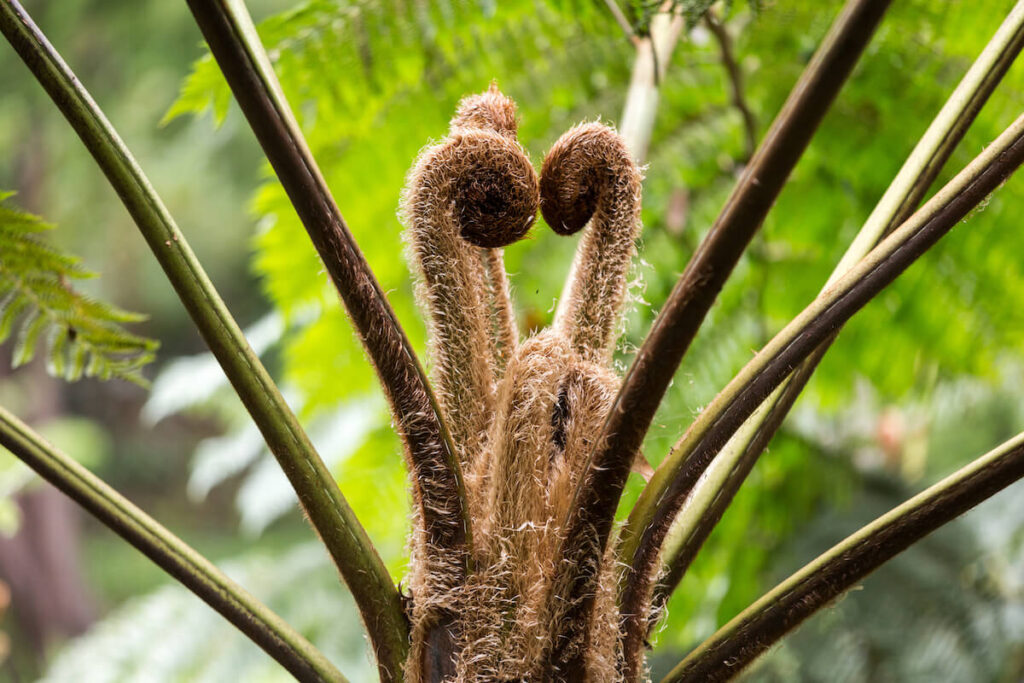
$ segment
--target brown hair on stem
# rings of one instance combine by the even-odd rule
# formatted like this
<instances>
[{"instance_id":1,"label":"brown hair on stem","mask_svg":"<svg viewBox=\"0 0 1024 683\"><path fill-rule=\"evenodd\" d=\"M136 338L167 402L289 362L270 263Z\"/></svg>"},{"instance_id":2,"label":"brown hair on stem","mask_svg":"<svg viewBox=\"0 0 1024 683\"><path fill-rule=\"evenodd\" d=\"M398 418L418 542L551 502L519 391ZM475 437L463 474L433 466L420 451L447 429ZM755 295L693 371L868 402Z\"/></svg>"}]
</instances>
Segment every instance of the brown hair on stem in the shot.
<instances>
[{"instance_id":1,"label":"brown hair on stem","mask_svg":"<svg viewBox=\"0 0 1024 683\"><path fill-rule=\"evenodd\" d=\"M556 318L555 328L582 361L599 366L609 364L614 347L616 326L625 295L626 279L640 227L641 174L622 139L611 129L599 123L587 123L570 130L557 141L545 159L541 175L541 209L548 224L559 234L572 234L587 226L571 271ZM550 600L559 606L560 615L549 623L548 644L554 667L548 674L555 675L559 667L564 667L559 675L583 675L591 668L585 661L595 649L596 627L610 621L613 629L617 629L617 617L611 600L612 619L603 608L601 576L611 558L605 556L597 539L586 533L566 537L564 524L574 515L571 505L597 432L606 417L611 403L605 402L590 417L585 448L574 464L571 486L559 493L563 498L558 522L561 547L552 549L556 572L552 580ZM585 594L594 606L580 610L578 596ZM585 664L574 672L564 666L572 659ZM606 661L617 661L619 654L614 652Z\"/></svg>"},{"instance_id":2,"label":"brown hair on stem","mask_svg":"<svg viewBox=\"0 0 1024 683\"><path fill-rule=\"evenodd\" d=\"M435 388L463 471L469 473L480 458L495 408L497 382L504 360L516 346L515 323L499 248L522 238L534 221L539 200L537 175L516 138L515 105L493 85L486 93L464 98L451 124L448 138L423 152L411 172L402 204L412 259L421 276L419 291L428 313ZM414 597L412 621L413 650L407 666L407 678L441 679L451 674L460 636L457 616L464 577L437 560L422 568L419 556L432 557L431 541L418 530L414 539L410 584ZM467 476L467 495L471 516L480 517L479 487Z\"/></svg>"},{"instance_id":3,"label":"brown hair on stem","mask_svg":"<svg viewBox=\"0 0 1024 683\"><path fill-rule=\"evenodd\" d=\"M573 128L558 140L545 158L541 175L541 210L546 221L556 233L570 235L590 225L580 245L555 322L556 327L569 341L574 350L588 360L607 364L613 351L614 331L625 294L627 273L634 251L634 243L639 231L641 175L622 139L613 130L599 123L586 123Z\"/></svg>"}]
</instances>

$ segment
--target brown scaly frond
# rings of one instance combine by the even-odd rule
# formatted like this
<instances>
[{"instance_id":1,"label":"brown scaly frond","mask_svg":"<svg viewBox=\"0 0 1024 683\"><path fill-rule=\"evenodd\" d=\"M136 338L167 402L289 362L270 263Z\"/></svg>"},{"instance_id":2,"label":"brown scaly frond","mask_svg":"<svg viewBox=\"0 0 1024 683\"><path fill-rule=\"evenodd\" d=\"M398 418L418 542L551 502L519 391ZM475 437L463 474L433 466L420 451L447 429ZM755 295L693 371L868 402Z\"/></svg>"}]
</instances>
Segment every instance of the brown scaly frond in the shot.
<instances>
[{"instance_id":1,"label":"brown scaly frond","mask_svg":"<svg viewBox=\"0 0 1024 683\"><path fill-rule=\"evenodd\" d=\"M639 230L641 175L622 139L607 126L589 122L564 133L548 153L541 174L541 208L547 222L559 234L571 234L589 225L582 239L555 322L555 331L564 338L582 362L602 368L610 362L615 340L614 333L625 294L625 281ZM605 553L589 529L581 533L564 527L574 516L574 492L581 483L590 450L599 446L594 438L611 405L604 401L585 416L589 431L585 443L575 444L585 450L574 458L570 488L559 493L565 497L558 512L559 547L552 549L555 574L551 580L549 600L560 608L551 620L545 641L556 673L561 666L563 675L578 675L589 667L585 664L567 665L574 660L582 660L584 652L595 653L591 627L608 622L617 623L617 613L599 615L590 611L591 598L601 594L599 577L605 573L601 561ZM616 661L616 656L608 655L606 661Z\"/></svg>"},{"instance_id":2,"label":"brown scaly frond","mask_svg":"<svg viewBox=\"0 0 1024 683\"><path fill-rule=\"evenodd\" d=\"M556 329L568 339L573 349L587 360L607 364L610 360L615 340L613 335L625 294L626 275L634 252L634 243L639 231L641 176L623 140L608 127L597 123L587 123L570 130L559 139L546 156L541 175L541 209L547 223L557 233L567 235L577 232L589 223L591 227L582 239L555 322Z\"/></svg>"},{"instance_id":3,"label":"brown scaly frond","mask_svg":"<svg viewBox=\"0 0 1024 683\"><path fill-rule=\"evenodd\" d=\"M593 680L615 680L621 672L613 554L593 564L591 574L606 581L597 604L601 618L586 618L565 629L570 580L556 565L565 540L562 528L594 442L620 381L608 366L639 226L640 174L620 136L606 126L590 122L565 133L548 154L540 183L516 139L515 105L493 86L487 92L463 99L445 140L423 152L409 175L403 206L411 257L421 277L420 294L429 318L435 383L466 479L474 527L472 568L464 584L441 580L434 571L419 568L421 555L429 552L429 539L414 540L412 654L405 673L410 680L543 680L559 674L549 667L554 633L570 636L575 648L589 647L584 666ZM539 200L549 224L559 233L571 234L586 227L556 324L520 344L500 248L522 237L532 224Z\"/></svg>"},{"instance_id":4,"label":"brown scaly frond","mask_svg":"<svg viewBox=\"0 0 1024 683\"><path fill-rule=\"evenodd\" d=\"M537 175L516 138L515 104L493 85L487 92L463 99L451 123L449 137L422 153L409 176L402 204L411 256L420 277L419 293L428 314L434 381L463 472L476 472L485 451L485 440L496 409L497 383L504 361L516 346L514 319L499 248L521 239L534 222L539 200ZM433 539L418 532L413 540L413 559L410 583L414 596L412 641L413 649L406 675L414 680L427 669L442 677L450 674L462 627L456 616L461 608L456 596L466 578L444 565L444 547L434 547ZM471 475L466 483L469 508L478 520L482 514L480 486ZM428 666L424 662L439 653L439 659ZM425 566L418 558L437 559Z\"/></svg>"}]
</instances>

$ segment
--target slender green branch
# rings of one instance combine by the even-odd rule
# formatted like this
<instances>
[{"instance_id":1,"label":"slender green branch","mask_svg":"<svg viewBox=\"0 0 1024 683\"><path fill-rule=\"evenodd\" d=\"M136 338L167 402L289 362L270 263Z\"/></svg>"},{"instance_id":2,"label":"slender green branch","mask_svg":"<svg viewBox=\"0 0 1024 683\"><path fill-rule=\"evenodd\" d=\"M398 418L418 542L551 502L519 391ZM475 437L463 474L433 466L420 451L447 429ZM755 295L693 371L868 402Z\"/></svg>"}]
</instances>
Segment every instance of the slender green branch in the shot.
<instances>
[{"instance_id":1,"label":"slender green branch","mask_svg":"<svg viewBox=\"0 0 1024 683\"><path fill-rule=\"evenodd\" d=\"M724 681L732 678L774 643L812 614L831 603L872 571L923 537L1024 476L1024 433L1010 440L874 521L839 543L784 581L723 627L695 650L664 679L662 683Z\"/></svg>"},{"instance_id":2,"label":"slender green branch","mask_svg":"<svg viewBox=\"0 0 1024 683\"><path fill-rule=\"evenodd\" d=\"M118 135L82 85L18 3L13 0L0 0L0 29L71 124L110 181L142 233L204 339L234 387L293 486L308 516L354 595L382 667L393 667L403 660L407 647L407 628L398 591L365 532L317 452L225 306L164 205Z\"/></svg>"},{"instance_id":3,"label":"slender green branch","mask_svg":"<svg viewBox=\"0 0 1024 683\"><path fill-rule=\"evenodd\" d=\"M929 201L847 273L830 286L761 350L702 413L657 470L632 511L623 530L621 551L631 568L631 591L647 591L655 567L665 536L684 501L720 449L783 380L856 312L984 200L1024 162L1024 114L995 141Z\"/></svg>"},{"instance_id":4,"label":"slender green branch","mask_svg":"<svg viewBox=\"0 0 1024 683\"><path fill-rule=\"evenodd\" d=\"M618 503L636 453L677 368L715 298L775 200L830 105L870 39L889 4L889 0L849 0L800 79L703 243L690 261L633 362L606 420L570 509L570 518L564 526L566 539L561 554L560 571L573 573L568 582L578 586L579 599L565 623L578 623L589 614L594 578L580 575L580 568L597 565L592 556L600 557L606 547Z\"/></svg>"},{"instance_id":5,"label":"slender green branch","mask_svg":"<svg viewBox=\"0 0 1024 683\"><path fill-rule=\"evenodd\" d=\"M346 680L322 653L272 611L224 574L200 554L70 457L49 444L16 417L0 406L0 444L144 554L223 616L301 681L329 681L342 682Z\"/></svg>"},{"instance_id":6,"label":"slender green branch","mask_svg":"<svg viewBox=\"0 0 1024 683\"><path fill-rule=\"evenodd\" d=\"M872 249L881 238L908 217L967 130L1024 45L1024 4L1023 0L1013 9L963 78L922 137L831 275L826 287L846 272ZM655 604L662 604L677 585L779 425L832 342L834 337L827 339L800 367L744 424L721 451L688 498L672 527L663 552L665 571L656 590Z\"/></svg>"},{"instance_id":7,"label":"slender green branch","mask_svg":"<svg viewBox=\"0 0 1024 683\"><path fill-rule=\"evenodd\" d=\"M413 484L423 523L434 546L446 552L463 552L470 544L470 527L461 472L437 402L414 351L374 275L349 230L307 146L282 91L242 0L187 0L191 10L226 79L320 255L379 374L408 447Z\"/></svg>"}]
</instances>

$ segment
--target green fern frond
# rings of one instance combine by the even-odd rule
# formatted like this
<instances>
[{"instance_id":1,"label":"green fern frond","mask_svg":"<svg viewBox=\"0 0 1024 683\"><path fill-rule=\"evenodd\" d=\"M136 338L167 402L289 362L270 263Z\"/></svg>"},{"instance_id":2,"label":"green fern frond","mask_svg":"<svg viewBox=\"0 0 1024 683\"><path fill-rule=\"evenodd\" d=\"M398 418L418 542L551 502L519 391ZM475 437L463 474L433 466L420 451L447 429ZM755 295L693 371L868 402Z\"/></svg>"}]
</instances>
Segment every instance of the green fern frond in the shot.
<instances>
[{"instance_id":1,"label":"green fern frond","mask_svg":"<svg viewBox=\"0 0 1024 683\"><path fill-rule=\"evenodd\" d=\"M72 382L84 376L105 379L119 378L145 386L142 368L154 359L158 342L129 332L120 325L144 320L145 316L127 311L79 292L70 286L70 280L94 277L74 256L62 252L44 241L41 235L53 227L37 217L4 204L13 193L0 191L0 344L12 336L16 339L11 362L15 368L34 359L42 339L46 339L48 372Z\"/></svg>"}]
</instances>

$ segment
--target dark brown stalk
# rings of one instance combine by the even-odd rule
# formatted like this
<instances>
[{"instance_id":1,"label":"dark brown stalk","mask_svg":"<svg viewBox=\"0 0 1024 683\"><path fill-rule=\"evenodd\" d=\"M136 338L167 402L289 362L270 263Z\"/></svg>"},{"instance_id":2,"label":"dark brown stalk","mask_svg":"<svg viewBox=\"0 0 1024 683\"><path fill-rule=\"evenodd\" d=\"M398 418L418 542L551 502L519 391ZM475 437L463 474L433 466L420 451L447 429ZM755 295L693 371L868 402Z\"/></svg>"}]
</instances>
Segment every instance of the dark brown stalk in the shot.
<instances>
[{"instance_id":1,"label":"dark brown stalk","mask_svg":"<svg viewBox=\"0 0 1024 683\"><path fill-rule=\"evenodd\" d=\"M909 217L961 139L1024 45L1024 5L1019 4L1006 18L928 128L836 268L826 287L859 260L885 236ZM743 450L725 481L717 491L712 505L708 509L691 513L702 516L697 526L673 545L676 530L671 531L663 555L664 573L655 592L654 604L660 607L677 585L773 434L778 428L796 397L792 384L804 386L834 340L833 336L822 344L796 371L776 398L769 398L769 413L757 427L754 439L741 435L747 428L746 424L732 439L747 438L749 443L738 443ZM759 419L756 412L747 423Z\"/></svg>"},{"instance_id":2,"label":"dark brown stalk","mask_svg":"<svg viewBox=\"0 0 1024 683\"><path fill-rule=\"evenodd\" d=\"M346 307L384 387L403 438L422 535L424 574L454 583L463 582L470 560L471 532L462 473L438 403L428 383L425 372L383 292L349 230L301 134L243 3L237 0L188 0L189 7L241 108L304 225ZM427 641L451 643L448 633L453 616L438 616ZM436 593L443 593L452 586L436 587ZM460 575L452 576L452 569L461 566Z\"/></svg>"},{"instance_id":3,"label":"dark brown stalk","mask_svg":"<svg viewBox=\"0 0 1024 683\"><path fill-rule=\"evenodd\" d=\"M920 539L1024 476L1024 435L1019 435L881 517L841 542L794 574L726 625L696 649L665 678L662 683L704 683L730 680L781 638L818 610L830 604L875 569Z\"/></svg>"},{"instance_id":4,"label":"dark brown stalk","mask_svg":"<svg viewBox=\"0 0 1024 683\"><path fill-rule=\"evenodd\" d=\"M661 465L635 505L623 530L621 554L629 562L628 583L621 604L643 604L652 584L663 542L685 499L718 452L761 403L786 379L792 369L809 357L820 344L831 337L857 311L941 238L1012 174L1024 160L1024 114L987 149L924 206L858 264L824 292L768 344L708 406ZM626 631L646 628L647 612L627 616Z\"/></svg>"},{"instance_id":5,"label":"dark brown stalk","mask_svg":"<svg viewBox=\"0 0 1024 683\"><path fill-rule=\"evenodd\" d=\"M233 1L187 0L197 23L255 134L302 221L343 301L380 377L406 445L416 501L431 547L464 555L470 533L460 469L425 374L406 335L342 217L284 99L243 5Z\"/></svg>"},{"instance_id":6,"label":"dark brown stalk","mask_svg":"<svg viewBox=\"0 0 1024 683\"><path fill-rule=\"evenodd\" d=\"M577 491L568 522L560 567L572 577L566 582L574 585L572 615L563 622L586 621L594 592L594 576L577 572L576 567L598 566L591 554L599 558L606 546L614 515L634 458L675 371L720 290L767 213L831 103L848 76L889 5L889 0L851 0L845 7L802 76L709 233L686 268L630 368L590 458L586 476ZM556 633L555 656L567 670L579 670L577 663L557 650L565 639Z\"/></svg>"}]
</instances>

